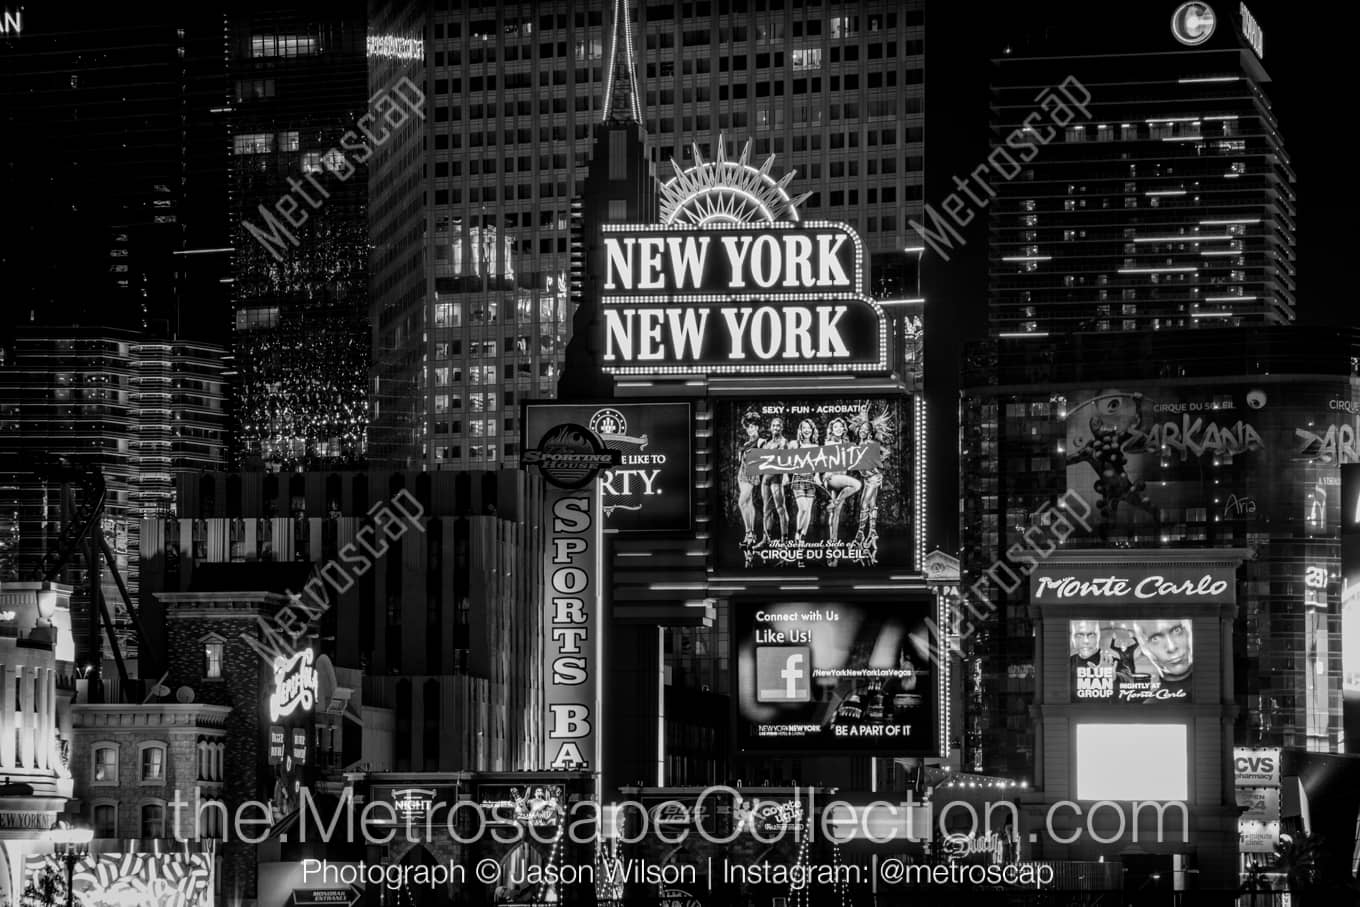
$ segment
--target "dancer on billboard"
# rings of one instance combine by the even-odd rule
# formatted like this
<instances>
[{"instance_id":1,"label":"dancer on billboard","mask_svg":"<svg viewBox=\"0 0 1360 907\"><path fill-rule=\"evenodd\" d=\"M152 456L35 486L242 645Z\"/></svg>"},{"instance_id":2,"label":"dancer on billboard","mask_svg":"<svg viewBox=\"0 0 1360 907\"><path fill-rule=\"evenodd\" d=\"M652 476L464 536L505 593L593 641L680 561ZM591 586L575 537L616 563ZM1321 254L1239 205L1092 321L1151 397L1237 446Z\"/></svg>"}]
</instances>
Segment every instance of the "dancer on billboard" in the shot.
<instances>
[{"instance_id":1,"label":"dancer on billboard","mask_svg":"<svg viewBox=\"0 0 1360 907\"><path fill-rule=\"evenodd\" d=\"M828 509L828 541L835 543L841 541L839 528L842 511L847 500L862 490L863 484L860 479L846 472L828 472L825 477L826 486L832 497ZM828 423L826 445L849 446L856 442L849 436L847 422L842 417L835 417Z\"/></svg>"},{"instance_id":2,"label":"dancer on billboard","mask_svg":"<svg viewBox=\"0 0 1360 907\"><path fill-rule=\"evenodd\" d=\"M762 476L762 497L764 516L765 544L787 538L789 533L789 517L785 494L786 476L776 474ZM765 449L780 450L789 448L788 439L783 435L784 421L780 416L774 416L770 422L770 437L759 446ZM775 536L773 531L777 515L779 534Z\"/></svg>"},{"instance_id":3,"label":"dancer on billboard","mask_svg":"<svg viewBox=\"0 0 1360 907\"><path fill-rule=\"evenodd\" d=\"M760 478L753 464L746 461L747 452L760 446L760 415L752 411L743 415L742 424L745 436L741 443L737 459L738 467L737 482L739 490L738 504L745 531L742 547L748 550L756 544L756 510L753 490L760 484Z\"/></svg>"},{"instance_id":4,"label":"dancer on billboard","mask_svg":"<svg viewBox=\"0 0 1360 907\"><path fill-rule=\"evenodd\" d=\"M859 501L858 529L854 540L874 548L878 540L877 523L877 499L884 479L881 461L872 467L861 471L863 491ZM882 448L886 446L886 433L888 429L888 418L886 414L875 419L870 417L868 407L864 407L854 425L855 442L863 446L877 441Z\"/></svg>"},{"instance_id":5,"label":"dancer on billboard","mask_svg":"<svg viewBox=\"0 0 1360 907\"><path fill-rule=\"evenodd\" d=\"M792 474L789 479L796 506L795 531L795 542L802 543L805 539L812 521L813 509L818 491L822 486L822 476L810 466L808 472ZM799 422L792 448L813 449L820 447L816 425L809 418Z\"/></svg>"}]
</instances>

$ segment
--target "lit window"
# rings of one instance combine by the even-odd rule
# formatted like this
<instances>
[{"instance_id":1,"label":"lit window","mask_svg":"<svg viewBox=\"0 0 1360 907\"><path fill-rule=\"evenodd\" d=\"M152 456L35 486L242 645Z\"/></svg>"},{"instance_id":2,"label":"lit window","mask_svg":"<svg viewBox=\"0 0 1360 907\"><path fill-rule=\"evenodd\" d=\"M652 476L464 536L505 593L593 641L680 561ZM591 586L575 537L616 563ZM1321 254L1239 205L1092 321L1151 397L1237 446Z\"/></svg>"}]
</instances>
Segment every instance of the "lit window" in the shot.
<instances>
[{"instance_id":1,"label":"lit window","mask_svg":"<svg viewBox=\"0 0 1360 907\"><path fill-rule=\"evenodd\" d=\"M302 165L302 169L304 173L317 173L322 171L321 152L308 152L303 154Z\"/></svg>"},{"instance_id":2,"label":"lit window","mask_svg":"<svg viewBox=\"0 0 1360 907\"><path fill-rule=\"evenodd\" d=\"M93 778L94 783L116 783L118 772L118 756L117 749L112 746L103 746L95 748L93 767L94 771Z\"/></svg>"},{"instance_id":3,"label":"lit window","mask_svg":"<svg viewBox=\"0 0 1360 907\"><path fill-rule=\"evenodd\" d=\"M461 323L461 304L449 302L436 302L435 307L434 323L436 327L459 327Z\"/></svg>"},{"instance_id":4,"label":"lit window","mask_svg":"<svg viewBox=\"0 0 1360 907\"><path fill-rule=\"evenodd\" d=\"M858 16L846 16L844 17L832 17L830 24L831 38L840 38L853 36L858 34Z\"/></svg>"},{"instance_id":5,"label":"lit window","mask_svg":"<svg viewBox=\"0 0 1360 907\"><path fill-rule=\"evenodd\" d=\"M286 131L278 134L278 140L279 150L285 152L294 152L298 151L299 143L299 133L296 131Z\"/></svg>"},{"instance_id":6,"label":"lit window","mask_svg":"<svg viewBox=\"0 0 1360 907\"><path fill-rule=\"evenodd\" d=\"M241 155L270 153L273 149L273 135L268 133L248 133L234 135L234 155Z\"/></svg>"},{"instance_id":7,"label":"lit window","mask_svg":"<svg viewBox=\"0 0 1360 907\"><path fill-rule=\"evenodd\" d=\"M822 66L822 48L809 48L807 49L796 49L791 52L792 67L794 71L805 71L820 70Z\"/></svg>"},{"instance_id":8,"label":"lit window","mask_svg":"<svg viewBox=\"0 0 1360 907\"><path fill-rule=\"evenodd\" d=\"M205 658L205 678L222 678L223 642L207 642L204 650Z\"/></svg>"},{"instance_id":9,"label":"lit window","mask_svg":"<svg viewBox=\"0 0 1360 907\"><path fill-rule=\"evenodd\" d=\"M165 780L165 749L162 745L150 744L143 747L141 754L141 781L146 782L161 782Z\"/></svg>"}]
</instances>

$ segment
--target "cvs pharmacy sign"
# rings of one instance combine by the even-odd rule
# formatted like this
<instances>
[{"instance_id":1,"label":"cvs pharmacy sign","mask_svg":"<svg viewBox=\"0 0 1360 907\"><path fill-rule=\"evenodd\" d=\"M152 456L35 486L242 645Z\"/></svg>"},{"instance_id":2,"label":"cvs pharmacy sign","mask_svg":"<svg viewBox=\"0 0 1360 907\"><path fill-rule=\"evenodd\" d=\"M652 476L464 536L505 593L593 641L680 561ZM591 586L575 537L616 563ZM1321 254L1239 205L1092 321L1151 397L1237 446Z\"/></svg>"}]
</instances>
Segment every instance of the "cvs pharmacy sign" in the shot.
<instances>
[{"instance_id":1,"label":"cvs pharmacy sign","mask_svg":"<svg viewBox=\"0 0 1360 907\"><path fill-rule=\"evenodd\" d=\"M1235 747L1233 752L1235 784L1238 787L1279 787L1281 778L1280 770L1281 756L1281 749L1277 747L1257 748Z\"/></svg>"}]
</instances>

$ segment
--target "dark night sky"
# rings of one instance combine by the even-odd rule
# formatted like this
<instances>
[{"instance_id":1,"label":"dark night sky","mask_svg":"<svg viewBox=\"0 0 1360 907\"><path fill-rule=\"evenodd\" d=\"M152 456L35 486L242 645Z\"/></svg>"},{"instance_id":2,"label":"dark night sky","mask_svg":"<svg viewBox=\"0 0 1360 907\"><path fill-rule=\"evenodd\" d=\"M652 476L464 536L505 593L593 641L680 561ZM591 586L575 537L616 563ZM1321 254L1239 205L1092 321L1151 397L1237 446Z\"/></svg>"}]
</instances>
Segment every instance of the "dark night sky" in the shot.
<instances>
[{"instance_id":1,"label":"dark night sky","mask_svg":"<svg viewBox=\"0 0 1360 907\"><path fill-rule=\"evenodd\" d=\"M1297 179L1297 313L1300 323L1360 324L1360 315L1345 270L1357 255L1347 213L1354 205L1356 148L1351 133L1357 47L1354 4L1303 7L1280 0L1254 0L1248 6L1264 33L1264 66L1274 81L1267 88ZM926 202L937 204L954 189L952 174L967 172L961 162L981 162L989 151L988 120L989 61L1011 40L1040 24L1085 19L1096 34L1100 28L1118 29L1132 17L1162 16L1168 27L1177 2L1093 3L1030 2L982 5L937 1L928 7L926 19ZM962 231L967 244L947 263L930 254L923 260L923 287L927 300L926 380L931 409L929 432L933 438L946 437L958 430L952 410L956 406L962 341L986 335L986 217L978 217ZM927 547L957 548L956 499L936 493L931 499ZM953 444L930 445L930 469L933 476L958 475L957 451ZM1237 4L1210 0L1223 19Z\"/></svg>"},{"instance_id":2,"label":"dark night sky","mask_svg":"<svg viewBox=\"0 0 1360 907\"><path fill-rule=\"evenodd\" d=\"M1297 311L1300 322L1360 323L1342 268L1354 255L1354 239L1344 227L1354 194L1355 144L1341 137L1352 120L1357 44L1354 5L1337 3L1305 8L1278 0L1255 0L1248 6L1264 32L1264 66L1274 81L1267 88L1298 179ZM1177 3L1144 3L1102 3L1100 11L1070 3L1038 2L986 5L935 3L927 11L926 201L936 203L951 191L952 161L981 161L987 152L987 86L990 57L1036 23L1065 21L1074 15L1089 20L1094 28L1119 26L1120 17L1160 16L1168 20ZM980 336L985 327L985 218L977 218L964 233L970 245L962 257L926 269L960 312L960 326L966 336ZM1210 2L1224 16L1238 4Z\"/></svg>"}]
</instances>

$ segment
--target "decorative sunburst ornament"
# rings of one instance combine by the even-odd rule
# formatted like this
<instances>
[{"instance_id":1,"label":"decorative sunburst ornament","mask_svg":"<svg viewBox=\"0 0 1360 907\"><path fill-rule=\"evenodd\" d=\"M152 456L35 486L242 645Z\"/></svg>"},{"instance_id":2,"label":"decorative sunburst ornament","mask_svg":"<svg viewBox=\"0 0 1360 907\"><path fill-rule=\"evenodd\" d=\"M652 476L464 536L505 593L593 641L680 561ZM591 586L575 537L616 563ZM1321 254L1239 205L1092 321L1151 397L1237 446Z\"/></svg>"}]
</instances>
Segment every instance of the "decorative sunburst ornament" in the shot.
<instances>
[{"instance_id":1,"label":"decorative sunburst ornament","mask_svg":"<svg viewBox=\"0 0 1360 907\"><path fill-rule=\"evenodd\" d=\"M671 163L676 175L661 187L661 219L663 224L678 225L714 226L801 220L796 207L812 196L810 192L791 198L786 188L797 173L793 169L777 181L769 175L776 156L771 154L758 169L748 163L752 142L747 141L737 161L727 161L720 135L716 160L705 161L696 143L693 148L695 163L688 169L682 169L672 157Z\"/></svg>"}]
</instances>

